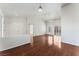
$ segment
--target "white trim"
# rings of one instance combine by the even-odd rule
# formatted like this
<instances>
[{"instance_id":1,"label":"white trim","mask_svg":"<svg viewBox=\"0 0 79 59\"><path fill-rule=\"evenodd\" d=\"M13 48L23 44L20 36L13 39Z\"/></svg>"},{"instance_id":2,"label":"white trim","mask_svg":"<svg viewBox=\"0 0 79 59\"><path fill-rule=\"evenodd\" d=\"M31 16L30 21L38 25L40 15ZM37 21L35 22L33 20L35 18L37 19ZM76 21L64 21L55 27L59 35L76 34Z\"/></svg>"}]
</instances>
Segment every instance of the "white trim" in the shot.
<instances>
[{"instance_id":1,"label":"white trim","mask_svg":"<svg viewBox=\"0 0 79 59\"><path fill-rule=\"evenodd\" d=\"M4 37L4 17L2 15L2 37Z\"/></svg>"}]
</instances>

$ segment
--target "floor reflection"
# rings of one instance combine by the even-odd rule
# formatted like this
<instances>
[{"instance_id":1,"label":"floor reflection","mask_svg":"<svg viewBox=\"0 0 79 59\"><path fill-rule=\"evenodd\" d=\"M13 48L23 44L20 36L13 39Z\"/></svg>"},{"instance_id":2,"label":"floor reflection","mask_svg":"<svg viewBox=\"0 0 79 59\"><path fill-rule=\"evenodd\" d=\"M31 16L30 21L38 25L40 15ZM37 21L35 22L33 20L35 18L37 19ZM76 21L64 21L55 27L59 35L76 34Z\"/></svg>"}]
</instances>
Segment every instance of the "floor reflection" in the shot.
<instances>
[{"instance_id":1,"label":"floor reflection","mask_svg":"<svg viewBox=\"0 0 79 59\"><path fill-rule=\"evenodd\" d=\"M61 37L59 36L53 35L55 36L48 36L48 43L49 45L53 45L59 48L61 48Z\"/></svg>"},{"instance_id":2,"label":"floor reflection","mask_svg":"<svg viewBox=\"0 0 79 59\"><path fill-rule=\"evenodd\" d=\"M54 34L54 45L58 47L59 48L61 48L61 37L59 36L55 36Z\"/></svg>"},{"instance_id":3,"label":"floor reflection","mask_svg":"<svg viewBox=\"0 0 79 59\"><path fill-rule=\"evenodd\" d=\"M53 37L52 36L48 36L48 44L51 45L53 44Z\"/></svg>"}]
</instances>

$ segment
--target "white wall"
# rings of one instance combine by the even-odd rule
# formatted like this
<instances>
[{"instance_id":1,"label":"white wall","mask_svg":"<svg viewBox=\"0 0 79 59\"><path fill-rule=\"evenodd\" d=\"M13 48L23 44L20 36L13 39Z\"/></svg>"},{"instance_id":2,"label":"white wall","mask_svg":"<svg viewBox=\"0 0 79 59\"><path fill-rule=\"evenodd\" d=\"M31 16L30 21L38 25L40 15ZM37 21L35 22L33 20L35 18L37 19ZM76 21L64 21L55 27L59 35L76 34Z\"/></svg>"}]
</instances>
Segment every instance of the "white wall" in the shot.
<instances>
[{"instance_id":1,"label":"white wall","mask_svg":"<svg viewBox=\"0 0 79 59\"><path fill-rule=\"evenodd\" d=\"M21 17L9 16L4 16L4 38L3 36L0 40L0 51L6 50L12 48L22 45L29 43L31 43L31 35L28 33L26 33L27 31L26 27L27 29L26 24L26 18L25 17ZM2 27L2 25L0 26ZM3 28L1 28L1 29L2 29ZM2 33L1 32L1 34L2 34Z\"/></svg>"},{"instance_id":2,"label":"white wall","mask_svg":"<svg viewBox=\"0 0 79 59\"><path fill-rule=\"evenodd\" d=\"M45 34L46 30L45 22L43 21L44 20L38 17L29 17L31 16L27 17L23 17L15 16L17 17L13 16L5 16L4 19L5 20L4 23L5 23L4 26L4 36L6 37L10 37L10 36L14 37L12 36L23 35L30 34L30 28L29 28L31 23L32 25L33 23L33 28L34 26L33 31L33 35L36 36Z\"/></svg>"},{"instance_id":3,"label":"white wall","mask_svg":"<svg viewBox=\"0 0 79 59\"><path fill-rule=\"evenodd\" d=\"M26 31L27 31L26 28L27 28L26 25L26 18L22 17L13 17L5 16L4 19L5 20L4 23L4 36L6 37L10 37L11 36L12 37L21 35L19 36L23 35L26 35L27 34Z\"/></svg>"},{"instance_id":4,"label":"white wall","mask_svg":"<svg viewBox=\"0 0 79 59\"><path fill-rule=\"evenodd\" d=\"M0 39L2 35L2 19L0 15Z\"/></svg>"},{"instance_id":5,"label":"white wall","mask_svg":"<svg viewBox=\"0 0 79 59\"><path fill-rule=\"evenodd\" d=\"M2 51L13 48L19 46L26 44L31 43L32 39L31 41L31 36L28 34L25 35L21 36L23 35L19 36L13 37L4 37L1 39L0 40L0 51Z\"/></svg>"},{"instance_id":6,"label":"white wall","mask_svg":"<svg viewBox=\"0 0 79 59\"><path fill-rule=\"evenodd\" d=\"M67 6L66 6L61 9L62 14L61 23L61 28L62 40L63 42L75 45L79 46L79 4L71 4Z\"/></svg>"},{"instance_id":7,"label":"white wall","mask_svg":"<svg viewBox=\"0 0 79 59\"><path fill-rule=\"evenodd\" d=\"M44 21L42 19L35 17L29 17L25 18L27 17L12 16L4 16L4 38L3 36L0 40L0 51L6 50L12 48L19 46L24 44L31 43L32 40L30 39L32 38L30 34L30 27L29 29L30 26L28 25L33 24L34 25L34 29L32 30L34 30L34 34L32 35L36 36L45 34L45 30L46 30ZM0 23L0 31L2 28L1 29L2 26L0 21Z\"/></svg>"},{"instance_id":8,"label":"white wall","mask_svg":"<svg viewBox=\"0 0 79 59\"><path fill-rule=\"evenodd\" d=\"M27 22L28 27L27 25L28 30L27 33L29 30L29 24L33 24L33 28L34 26L33 31L34 34L32 35L36 36L45 34L46 30L46 27L44 22L43 19L42 19L38 17L28 17Z\"/></svg>"}]
</instances>

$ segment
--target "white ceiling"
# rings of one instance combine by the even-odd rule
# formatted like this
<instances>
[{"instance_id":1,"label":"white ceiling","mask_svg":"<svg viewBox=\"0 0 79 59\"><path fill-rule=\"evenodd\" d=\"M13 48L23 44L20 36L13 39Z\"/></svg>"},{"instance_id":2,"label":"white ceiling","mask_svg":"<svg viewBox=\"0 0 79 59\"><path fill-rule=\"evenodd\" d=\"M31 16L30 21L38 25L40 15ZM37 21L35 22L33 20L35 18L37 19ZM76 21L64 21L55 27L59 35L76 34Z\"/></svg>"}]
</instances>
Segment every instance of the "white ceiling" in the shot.
<instances>
[{"instance_id":1,"label":"white ceiling","mask_svg":"<svg viewBox=\"0 0 79 59\"><path fill-rule=\"evenodd\" d=\"M53 19L57 18L61 16L60 7L61 9L61 4L59 3L43 3L41 4L43 8L43 12L39 13L41 12L38 12L38 8L40 4L38 3L0 3L0 10L2 11L3 15L8 16L23 16L28 17L29 16L36 17L40 17L44 19Z\"/></svg>"}]
</instances>

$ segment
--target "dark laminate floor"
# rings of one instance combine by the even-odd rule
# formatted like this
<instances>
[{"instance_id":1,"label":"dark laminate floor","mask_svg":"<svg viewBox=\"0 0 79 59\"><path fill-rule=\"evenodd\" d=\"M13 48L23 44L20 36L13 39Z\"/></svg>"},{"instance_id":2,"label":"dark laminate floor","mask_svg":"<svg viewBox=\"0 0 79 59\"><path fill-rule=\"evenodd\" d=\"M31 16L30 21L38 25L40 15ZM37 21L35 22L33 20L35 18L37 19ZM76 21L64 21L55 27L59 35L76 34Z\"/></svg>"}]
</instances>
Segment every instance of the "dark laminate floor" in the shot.
<instances>
[{"instance_id":1,"label":"dark laminate floor","mask_svg":"<svg viewBox=\"0 0 79 59\"><path fill-rule=\"evenodd\" d=\"M61 39L50 35L42 35L40 36L34 37L33 40L34 40L32 44L28 44L18 47L11 49L1 52L0 51L0 55L9 56L72 56L79 55L79 47L72 45L64 43L59 42L62 41L57 39ZM60 43L61 43L61 44L60 45Z\"/></svg>"}]
</instances>

